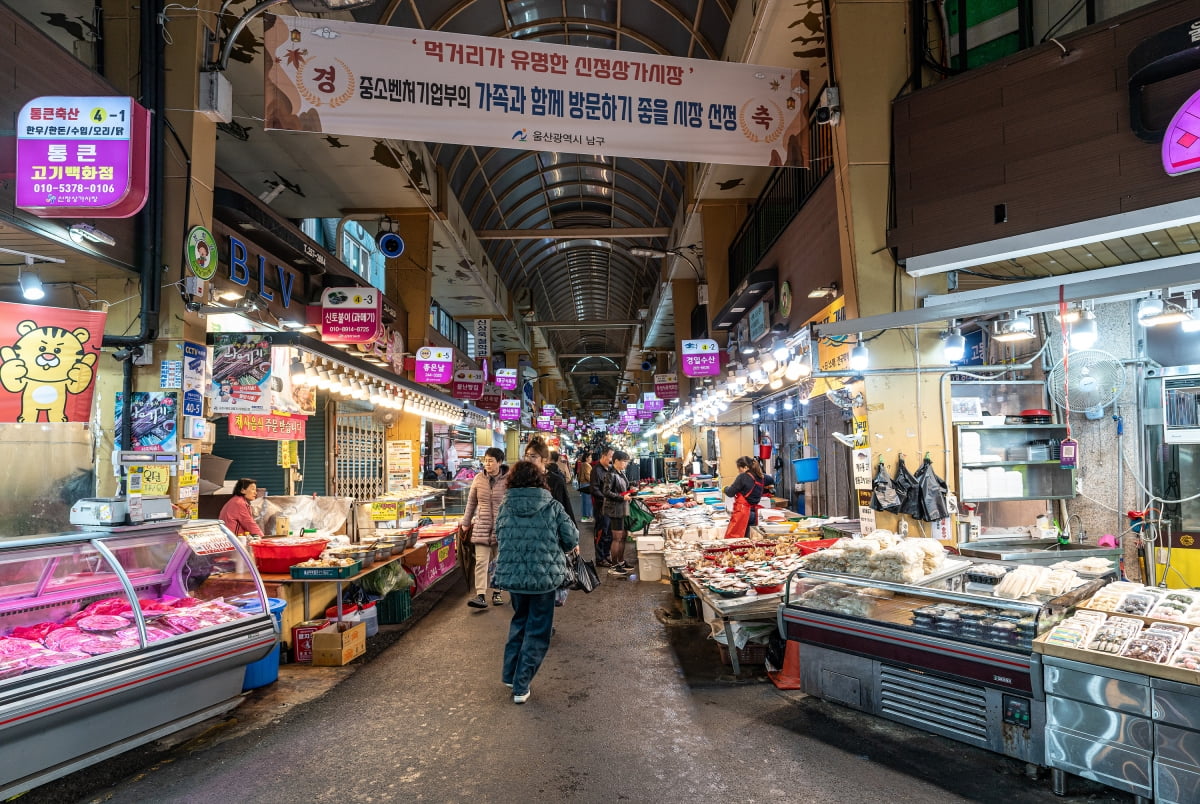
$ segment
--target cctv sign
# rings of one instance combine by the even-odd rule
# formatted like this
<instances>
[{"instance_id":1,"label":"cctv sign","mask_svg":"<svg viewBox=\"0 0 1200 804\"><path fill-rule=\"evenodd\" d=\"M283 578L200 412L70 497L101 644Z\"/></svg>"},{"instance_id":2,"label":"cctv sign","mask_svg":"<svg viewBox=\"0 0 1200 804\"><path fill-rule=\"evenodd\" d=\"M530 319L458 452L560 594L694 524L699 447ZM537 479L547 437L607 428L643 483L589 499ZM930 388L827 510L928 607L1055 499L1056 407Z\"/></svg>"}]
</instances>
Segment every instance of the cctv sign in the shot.
<instances>
[{"instance_id":1,"label":"cctv sign","mask_svg":"<svg viewBox=\"0 0 1200 804\"><path fill-rule=\"evenodd\" d=\"M149 190L149 113L131 98L46 96L34 99L23 107L17 118L16 206L40 217L130 218L145 205Z\"/></svg>"}]
</instances>

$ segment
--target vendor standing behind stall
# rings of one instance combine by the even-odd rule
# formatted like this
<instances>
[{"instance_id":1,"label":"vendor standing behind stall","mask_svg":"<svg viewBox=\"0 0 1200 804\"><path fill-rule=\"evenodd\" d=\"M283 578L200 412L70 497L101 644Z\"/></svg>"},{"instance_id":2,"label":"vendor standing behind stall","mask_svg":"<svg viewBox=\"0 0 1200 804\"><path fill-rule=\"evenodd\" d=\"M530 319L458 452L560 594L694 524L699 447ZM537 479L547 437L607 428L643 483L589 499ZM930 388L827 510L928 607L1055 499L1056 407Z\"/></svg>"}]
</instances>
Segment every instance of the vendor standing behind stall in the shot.
<instances>
[{"instance_id":1,"label":"vendor standing behind stall","mask_svg":"<svg viewBox=\"0 0 1200 804\"><path fill-rule=\"evenodd\" d=\"M250 504L257 496L257 481L249 478L240 478L235 485L232 497L221 509L219 518L231 532L239 536L247 534L263 538L263 532L255 520Z\"/></svg>"},{"instance_id":2,"label":"vendor standing behind stall","mask_svg":"<svg viewBox=\"0 0 1200 804\"><path fill-rule=\"evenodd\" d=\"M730 521L725 535L726 539L744 538L748 533L753 511L757 509L764 490L763 475L757 459L747 456L737 458L736 464L739 473L732 484L724 489L725 496L735 498Z\"/></svg>"}]
</instances>

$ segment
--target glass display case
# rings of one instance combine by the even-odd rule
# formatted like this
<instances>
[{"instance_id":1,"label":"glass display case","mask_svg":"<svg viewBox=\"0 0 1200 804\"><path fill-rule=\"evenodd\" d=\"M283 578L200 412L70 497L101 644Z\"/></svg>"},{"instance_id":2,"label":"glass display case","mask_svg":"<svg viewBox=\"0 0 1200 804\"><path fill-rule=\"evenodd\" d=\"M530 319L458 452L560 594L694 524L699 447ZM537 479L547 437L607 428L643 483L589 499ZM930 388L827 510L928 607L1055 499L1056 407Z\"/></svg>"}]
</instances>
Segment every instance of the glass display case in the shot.
<instances>
[{"instance_id":1,"label":"glass display case","mask_svg":"<svg viewBox=\"0 0 1200 804\"><path fill-rule=\"evenodd\" d=\"M970 564L958 576L946 577L932 586L915 586L846 575L797 570L789 578L779 616L781 630L788 639L802 642L801 683L803 692L1038 765L1043 764L1045 708L1040 659L1032 650L1032 639L1064 618L1070 608L1112 580L1116 575L1086 580L1063 594L1014 600L960 591Z\"/></svg>"},{"instance_id":2,"label":"glass display case","mask_svg":"<svg viewBox=\"0 0 1200 804\"><path fill-rule=\"evenodd\" d=\"M277 643L278 631L261 584L243 547L218 521L181 522L0 540L0 739L9 750L0 753L0 797L7 797L208 716L240 695L245 665L265 656Z\"/></svg>"}]
</instances>

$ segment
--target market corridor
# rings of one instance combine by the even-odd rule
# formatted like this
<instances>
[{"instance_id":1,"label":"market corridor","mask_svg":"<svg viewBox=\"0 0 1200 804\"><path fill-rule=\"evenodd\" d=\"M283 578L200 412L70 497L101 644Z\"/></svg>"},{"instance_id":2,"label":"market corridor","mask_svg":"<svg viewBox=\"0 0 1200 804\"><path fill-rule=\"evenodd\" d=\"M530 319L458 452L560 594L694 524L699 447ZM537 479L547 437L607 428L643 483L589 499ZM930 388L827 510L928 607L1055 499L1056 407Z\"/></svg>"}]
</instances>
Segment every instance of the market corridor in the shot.
<instances>
[{"instance_id":1,"label":"market corridor","mask_svg":"<svg viewBox=\"0 0 1200 804\"><path fill-rule=\"evenodd\" d=\"M463 605L469 593L458 577L440 602L402 638L322 697L265 723L258 731L222 741L219 730L176 748L169 759L81 799L59 782L31 792L20 801L204 802L343 802L746 801L936 803L966 801L1044 802L1086 800L1053 798L1046 782L1025 779L1020 764L756 681L734 682L704 637L708 627L662 624L655 609L673 606L670 586L605 577L603 587L589 597L575 592L557 615L557 632L527 704L516 707L498 675L510 608L475 610ZM1087 801L1128 801L1110 791ZM105 776L105 764L75 775Z\"/></svg>"}]
</instances>

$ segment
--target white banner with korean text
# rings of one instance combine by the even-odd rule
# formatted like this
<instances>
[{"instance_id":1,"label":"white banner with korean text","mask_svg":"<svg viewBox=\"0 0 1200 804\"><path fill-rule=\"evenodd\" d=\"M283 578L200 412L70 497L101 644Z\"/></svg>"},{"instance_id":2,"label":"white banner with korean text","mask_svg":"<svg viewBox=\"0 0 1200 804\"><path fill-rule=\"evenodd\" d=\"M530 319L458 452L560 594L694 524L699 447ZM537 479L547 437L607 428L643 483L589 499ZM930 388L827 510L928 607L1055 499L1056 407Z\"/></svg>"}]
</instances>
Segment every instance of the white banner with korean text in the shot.
<instances>
[{"instance_id":1,"label":"white banner with korean text","mask_svg":"<svg viewBox=\"0 0 1200 804\"><path fill-rule=\"evenodd\" d=\"M513 148L730 164L802 166L807 140L807 77L801 70L519 41L320 19L267 15L265 23L265 128L272 129Z\"/></svg>"}]
</instances>

